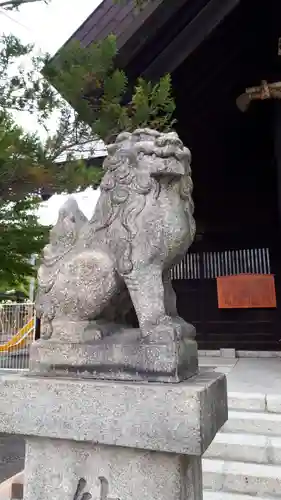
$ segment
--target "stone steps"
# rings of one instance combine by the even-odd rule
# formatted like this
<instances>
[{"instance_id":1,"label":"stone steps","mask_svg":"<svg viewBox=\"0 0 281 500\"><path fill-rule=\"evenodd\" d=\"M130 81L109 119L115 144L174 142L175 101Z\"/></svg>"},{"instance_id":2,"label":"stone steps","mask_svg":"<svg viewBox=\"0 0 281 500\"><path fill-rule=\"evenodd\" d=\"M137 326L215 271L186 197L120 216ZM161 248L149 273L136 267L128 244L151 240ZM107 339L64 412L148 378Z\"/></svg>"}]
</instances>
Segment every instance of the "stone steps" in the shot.
<instances>
[{"instance_id":1,"label":"stone steps","mask_svg":"<svg viewBox=\"0 0 281 500\"><path fill-rule=\"evenodd\" d=\"M243 494L261 497L262 498L266 497L281 498L281 466L258 464L211 459L203 459L203 479L204 489L213 491L217 493L223 491L231 493Z\"/></svg>"},{"instance_id":2,"label":"stone steps","mask_svg":"<svg viewBox=\"0 0 281 500\"><path fill-rule=\"evenodd\" d=\"M239 434L233 433L220 432L216 436L214 440L203 457L210 459L218 459L234 461L249 462L260 464L264 464L281 465L281 437L260 435L256 434L247 434L243 433Z\"/></svg>"},{"instance_id":3,"label":"stone steps","mask_svg":"<svg viewBox=\"0 0 281 500\"><path fill-rule=\"evenodd\" d=\"M229 410L234 410L250 412L261 412L274 413L281 414L281 395L277 394L248 393L234 392L228 392L228 406Z\"/></svg>"},{"instance_id":4,"label":"stone steps","mask_svg":"<svg viewBox=\"0 0 281 500\"><path fill-rule=\"evenodd\" d=\"M258 412L262 411L266 411L266 395L261 393L253 393L230 392L228 395L228 410L249 411Z\"/></svg>"},{"instance_id":5,"label":"stone steps","mask_svg":"<svg viewBox=\"0 0 281 500\"><path fill-rule=\"evenodd\" d=\"M242 393L228 393L229 417L228 421L217 435L203 457L203 468L204 500L254 500L275 500L281 497L281 396L273 395Z\"/></svg>"},{"instance_id":6,"label":"stone steps","mask_svg":"<svg viewBox=\"0 0 281 500\"><path fill-rule=\"evenodd\" d=\"M275 436L279 431L281 436L281 414L275 413L258 412L244 411L236 411L230 410L228 414L228 420L224 426L221 432L234 433L232 432L241 433L246 433L263 435L268 436Z\"/></svg>"}]
</instances>

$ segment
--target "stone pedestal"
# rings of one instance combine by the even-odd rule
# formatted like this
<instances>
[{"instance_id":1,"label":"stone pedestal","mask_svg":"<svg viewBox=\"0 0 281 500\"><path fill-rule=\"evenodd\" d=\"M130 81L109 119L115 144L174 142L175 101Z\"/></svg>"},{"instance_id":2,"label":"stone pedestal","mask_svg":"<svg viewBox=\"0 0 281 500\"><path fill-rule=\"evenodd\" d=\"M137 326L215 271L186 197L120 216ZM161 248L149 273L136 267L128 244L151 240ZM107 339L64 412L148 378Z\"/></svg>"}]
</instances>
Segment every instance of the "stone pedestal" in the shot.
<instances>
[{"instance_id":1,"label":"stone pedestal","mask_svg":"<svg viewBox=\"0 0 281 500\"><path fill-rule=\"evenodd\" d=\"M82 493L90 493L93 499L112 500L122 499L127 500L145 500L202 499L202 485L201 462L200 457L191 457L166 453L146 451L108 446L97 446L60 440L59 441L31 438L27 443L26 469L27 473L27 482L25 488L25 499L47 499L60 500L66 498L73 499L78 483L82 480L85 486Z\"/></svg>"},{"instance_id":2,"label":"stone pedestal","mask_svg":"<svg viewBox=\"0 0 281 500\"><path fill-rule=\"evenodd\" d=\"M47 341L42 339L33 343L30 350L30 368L34 374L57 377L69 374L74 377L103 379L108 380L119 380L166 382L178 382L198 374L198 360L197 343L190 337L195 335L195 328L190 324L190 329L183 333L182 338L170 343L146 343L141 340L141 334L139 329L125 329L107 336L99 340L74 342L51 339Z\"/></svg>"},{"instance_id":3,"label":"stone pedestal","mask_svg":"<svg viewBox=\"0 0 281 500\"><path fill-rule=\"evenodd\" d=\"M177 384L117 382L95 380L12 375L2 379L0 395L0 432L21 434L27 437L24 496L25 500L136 500L202 500L202 481L201 456L227 418L226 378L222 375L206 372Z\"/></svg>"}]
</instances>

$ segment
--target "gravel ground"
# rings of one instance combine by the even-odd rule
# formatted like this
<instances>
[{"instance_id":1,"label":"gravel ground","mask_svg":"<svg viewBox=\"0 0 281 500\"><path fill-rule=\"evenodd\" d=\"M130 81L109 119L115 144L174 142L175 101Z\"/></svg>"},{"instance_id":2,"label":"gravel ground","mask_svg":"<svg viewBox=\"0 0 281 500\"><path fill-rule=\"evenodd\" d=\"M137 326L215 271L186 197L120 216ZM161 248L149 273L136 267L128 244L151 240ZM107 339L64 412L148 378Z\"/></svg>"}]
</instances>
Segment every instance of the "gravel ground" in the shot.
<instances>
[{"instance_id":1,"label":"gravel ground","mask_svg":"<svg viewBox=\"0 0 281 500\"><path fill-rule=\"evenodd\" d=\"M21 436L16 436L6 435L0 434L0 483L17 473L24 469L24 459L25 447L24 440Z\"/></svg>"},{"instance_id":2,"label":"gravel ground","mask_svg":"<svg viewBox=\"0 0 281 500\"><path fill-rule=\"evenodd\" d=\"M21 436L13 435L5 435L0 433L0 483L24 469L24 463L25 445L24 440ZM22 356L12 356L6 357L2 355L0 358L0 377L4 375L7 376L11 371L4 369L7 368L17 371L18 368L28 368L28 355L24 352Z\"/></svg>"}]
</instances>

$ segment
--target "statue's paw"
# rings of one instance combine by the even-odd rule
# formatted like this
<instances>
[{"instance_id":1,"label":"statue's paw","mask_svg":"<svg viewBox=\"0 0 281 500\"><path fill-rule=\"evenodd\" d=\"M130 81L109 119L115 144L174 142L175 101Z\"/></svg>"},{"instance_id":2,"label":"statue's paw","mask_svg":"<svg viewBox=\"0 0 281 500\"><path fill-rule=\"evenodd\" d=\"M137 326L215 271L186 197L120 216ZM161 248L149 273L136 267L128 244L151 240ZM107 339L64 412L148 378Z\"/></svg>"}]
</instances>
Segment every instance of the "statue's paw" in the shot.
<instances>
[{"instance_id":1,"label":"statue's paw","mask_svg":"<svg viewBox=\"0 0 281 500\"><path fill-rule=\"evenodd\" d=\"M52 326L52 325L51 321L47 322L46 320L41 327L41 338L45 340L49 340L52 336L53 331Z\"/></svg>"},{"instance_id":2,"label":"statue's paw","mask_svg":"<svg viewBox=\"0 0 281 500\"><path fill-rule=\"evenodd\" d=\"M188 338L193 340L194 339L196 335L196 331L194 326L193 325L188 323L179 316L172 318L172 322L177 333L177 338L179 339L184 338L182 337Z\"/></svg>"},{"instance_id":3,"label":"statue's paw","mask_svg":"<svg viewBox=\"0 0 281 500\"><path fill-rule=\"evenodd\" d=\"M143 342L147 343L151 343L170 344L176 341L177 337L177 330L175 327L171 318L167 316L165 318L155 325L149 325L142 333Z\"/></svg>"}]
</instances>

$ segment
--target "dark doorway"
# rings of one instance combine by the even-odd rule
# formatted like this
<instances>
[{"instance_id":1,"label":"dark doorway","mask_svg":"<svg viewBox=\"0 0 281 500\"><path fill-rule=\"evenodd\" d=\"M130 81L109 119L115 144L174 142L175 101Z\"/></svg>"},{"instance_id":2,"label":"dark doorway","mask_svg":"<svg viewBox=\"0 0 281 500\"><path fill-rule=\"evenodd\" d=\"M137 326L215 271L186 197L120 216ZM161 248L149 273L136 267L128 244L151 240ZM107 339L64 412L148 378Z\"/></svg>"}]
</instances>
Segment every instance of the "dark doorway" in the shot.
<instances>
[{"instance_id":1,"label":"dark doorway","mask_svg":"<svg viewBox=\"0 0 281 500\"><path fill-rule=\"evenodd\" d=\"M180 314L197 326L199 347L208 348L233 347L237 349L279 349L280 323L278 310L219 310L217 304L216 277L224 265L224 273L234 274L238 272L266 272L275 274L277 293L277 305L281 303L279 299L279 230L277 176L274 154L274 105L271 101L253 103L247 113L241 113L236 106L236 99L248 86L257 85L264 77L270 81L273 75L272 56L273 52L271 11L264 8L262 0L250 0L242 2L216 30L173 75L173 79L177 104L178 132L185 143L192 150L195 211L198 230L197 240L192 249L193 260L188 263L190 269L195 262L200 272L187 279L175 275L174 285L177 292ZM255 264L247 267L248 254Z\"/></svg>"}]
</instances>

